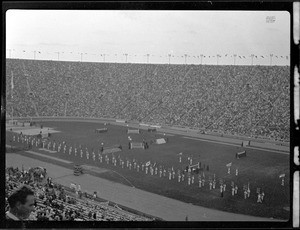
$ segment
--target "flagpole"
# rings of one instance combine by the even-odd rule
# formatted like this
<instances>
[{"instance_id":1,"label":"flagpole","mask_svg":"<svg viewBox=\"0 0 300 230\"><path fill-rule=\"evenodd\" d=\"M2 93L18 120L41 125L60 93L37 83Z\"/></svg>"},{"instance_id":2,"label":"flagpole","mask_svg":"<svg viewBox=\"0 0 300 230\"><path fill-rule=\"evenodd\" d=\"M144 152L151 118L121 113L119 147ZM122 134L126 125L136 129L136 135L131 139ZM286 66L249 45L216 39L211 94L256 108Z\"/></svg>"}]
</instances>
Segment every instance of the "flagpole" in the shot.
<instances>
[{"instance_id":1,"label":"flagpole","mask_svg":"<svg viewBox=\"0 0 300 230\"><path fill-rule=\"evenodd\" d=\"M11 86L11 99L13 99L13 87L14 89L13 78L13 72L10 73L12 73ZM12 117L11 115L12 119L12 125L13 123L13 100L12 101Z\"/></svg>"}]
</instances>

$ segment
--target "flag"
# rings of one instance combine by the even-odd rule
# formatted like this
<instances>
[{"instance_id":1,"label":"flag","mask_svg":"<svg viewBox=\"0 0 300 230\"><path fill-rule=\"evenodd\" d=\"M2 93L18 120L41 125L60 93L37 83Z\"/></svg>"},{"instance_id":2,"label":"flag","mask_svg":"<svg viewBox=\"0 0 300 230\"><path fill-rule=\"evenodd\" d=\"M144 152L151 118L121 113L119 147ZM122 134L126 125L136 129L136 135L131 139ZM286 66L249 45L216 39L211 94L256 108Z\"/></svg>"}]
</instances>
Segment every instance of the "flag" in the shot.
<instances>
[{"instance_id":1,"label":"flag","mask_svg":"<svg viewBox=\"0 0 300 230\"><path fill-rule=\"evenodd\" d=\"M281 174L280 176L279 174L279 178L285 177L285 174Z\"/></svg>"},{"instance_id":2,"label":"flag","mask_svg":"<svg viewBox=\"0 0 300 230\"><path fill-rule=\"evenodd\" d=\"M149 166L151 162L150 161L146 162L145 166L146 164L147 168Z\"/></svg>"},{"instance_id":3,"label":"flag","mask_svg":"<svg viewBox=\"0 0 300 230\"><path fill-rule=\"evenodd\" d=\"M228 167L231 167L232 166L232 162L229 163L225 165Z\"/></svg>"}]
</instances>

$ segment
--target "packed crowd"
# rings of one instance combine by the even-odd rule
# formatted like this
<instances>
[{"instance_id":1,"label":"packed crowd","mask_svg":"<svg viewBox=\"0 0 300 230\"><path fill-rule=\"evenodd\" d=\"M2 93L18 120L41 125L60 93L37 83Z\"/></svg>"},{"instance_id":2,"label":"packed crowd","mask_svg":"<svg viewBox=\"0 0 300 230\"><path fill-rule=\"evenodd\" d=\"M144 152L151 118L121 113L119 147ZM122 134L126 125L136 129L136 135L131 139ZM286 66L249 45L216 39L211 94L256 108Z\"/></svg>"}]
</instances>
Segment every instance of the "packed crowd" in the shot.
<instances>
[{"instance_id":1,"label":"packed crowd","mask_svg":"<svg viewBox=\"0 0 300 230\"><path fill-rule=\"evenodd\" d=\"M289 90L289 68L284 66L225 66L193 65L165 65L98 63L86 63L22 60L8 59L7 64L7 110L10 114L14 107L14 116L67 116L112 118L155 123L155 124L196 128L210 132L233 135L240 135L258 138L266 138L279 141L289 141ZM11 81L12 75L14 84L13 97L11 99Z\"/></svg>"},{"instance_id":2,"label":"packed crowd","mask_svg":"<svg viewBox=\"0 0 300 230\"><path fill-rule=\"evenodd\" d=\"M46 176L46 169L38 170L42 168L38 167L27 171L22 169L10 167L6 169L6 179L5 202L5 211L9 210L8 198L13 192L23 184L30 186L35 194L35 209L29 217L29 220L46 221L60 221L64 220L87 221L152 221L153 219L137 215L121 209L118 207L114 207L104 202L100 203L93 200L85 199L81 196L77 197L75 193L54 182L52 178ZM90 197L85 192L86 198Z\"/></svg>"}]
</instances>

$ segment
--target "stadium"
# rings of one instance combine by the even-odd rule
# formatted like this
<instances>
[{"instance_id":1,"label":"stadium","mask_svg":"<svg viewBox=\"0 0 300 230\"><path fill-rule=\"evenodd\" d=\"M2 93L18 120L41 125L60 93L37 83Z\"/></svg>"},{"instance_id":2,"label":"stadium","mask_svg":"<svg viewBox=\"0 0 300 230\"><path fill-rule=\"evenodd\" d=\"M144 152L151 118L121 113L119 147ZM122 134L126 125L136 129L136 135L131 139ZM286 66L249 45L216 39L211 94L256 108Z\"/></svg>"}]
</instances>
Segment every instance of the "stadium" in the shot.
<instances>
[{"instance_id":1,"label":"stadium","mask_svg":"<svg viewBox=\"0 0 300 230\"><path fill-rule=\"evenodd\" d=\"M190 8L186 11L169 10L162 4L162 9L157 11L148 10L147 3L140 4L141 10L132 9L124 4L124 10L75 10L42 10L38 8L22 10L7 10L5 15L6 57L3 67L2 101L1 106L3 126L1 144L5 168L5 202L3 206L7 227L20 222L23 228L40 227L47 220L47 227L91 228L120 227L196 227L217 226L245 227L288 226L293 212L292 165L291 148L295 138L290 131L294 117L290 117L290 91L295 91L290 76L294 56L290 55L291 29L291 12L280 9L291 5L279 4L275 11L264 10L265 3L259 3L260 11L232 11L212 10L212 2ZM93 4L78 3L78 8L89 9ZM300 117L295 112L295 121Z\"/></svg>"},{"instance_id":2,"label":"stadium","mask_svg":"<svg viewBox=\"0 0 300 230\"><path fill-rule=\"evenodd\" d=\"M36 212L32 215L33 219L47 218L51 220L147 221L214 221L227 220L258 221L287 220L290 214L289 153L289 66L235 66L140 64L68 62L13 59L6 59L6 145L7 185L7 195L20 183L31 183L39 195ZM49 186L67 194L69 201L58 196L49 203L50 192L43 191L40 186ZM28 173L34 166L47 169L47 174L41 180L37 174ZM42 209L48 210L45 214L40 214ZM67 210L67 214L57 204Z\"/></svg>"}]
</instances>

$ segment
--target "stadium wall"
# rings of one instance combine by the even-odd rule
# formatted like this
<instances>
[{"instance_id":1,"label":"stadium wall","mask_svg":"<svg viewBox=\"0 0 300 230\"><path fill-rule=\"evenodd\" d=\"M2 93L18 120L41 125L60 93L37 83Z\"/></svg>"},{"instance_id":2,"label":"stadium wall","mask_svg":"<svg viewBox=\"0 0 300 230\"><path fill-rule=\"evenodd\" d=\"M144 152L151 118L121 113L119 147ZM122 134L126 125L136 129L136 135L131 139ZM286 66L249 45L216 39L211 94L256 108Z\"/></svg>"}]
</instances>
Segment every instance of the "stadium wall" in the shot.
<instances>
[{"instance_id":1,"label":"stadium wall","mask_svg":"<svg viewBox=\"0 0 300 230\"><path fill-rule=\"evenodd\" d=\"M202 139L207 140L211 140L226 143L240 145L242 144L242 141L250 141L250 146L256 147L264 149L269 149L290 152L290 142L278 142L270 140L258 139L251 138L239 136L224 135L215 133L207 132L202 132L204 131L192 128L188 128L177 126L172 127L170 126L163 126L157 129L158 131L163 132L188 136ZM108 118L81 117L58 117L47 116L43 117L31 117L32 121L40 122L45 121L70 121L93 122L97 122L99 123L108 122L119 125L124 125L126 124L116 122L116 119ZM127 121L126 125L128 125L134 128L140 127L139 122L131 121ZM15 117L14 119L19 121L28 120L28 117ZM146 125L144 128L148 128Z\"/></svg>"},{"instance_id":2,"label":"stadium wall","mask_svg":"<svg viewBox=\"0 0 300 230\"><path fill-rule=\"evenodd\" d=\"M268 148L274 148L274 145L278 146L282 146L289 151L290 142L283 142L265 139L253 138L254 137L238 136L234 135L222 134L215 132L211 132L197 129L193 128L186 128L178 126L170 127L172 126L165 126L161 127L167 130L175 130L181 132L184 136L188 133L194 133L201 137L202 138L206 139L219 140L223 140L230 143L236 144L241 142L242 141L251 141L251 145L254 145L253 144L258 147L261 147L266 144Z\"/></svg>"}]
</instances>

